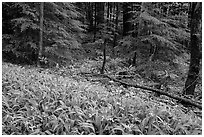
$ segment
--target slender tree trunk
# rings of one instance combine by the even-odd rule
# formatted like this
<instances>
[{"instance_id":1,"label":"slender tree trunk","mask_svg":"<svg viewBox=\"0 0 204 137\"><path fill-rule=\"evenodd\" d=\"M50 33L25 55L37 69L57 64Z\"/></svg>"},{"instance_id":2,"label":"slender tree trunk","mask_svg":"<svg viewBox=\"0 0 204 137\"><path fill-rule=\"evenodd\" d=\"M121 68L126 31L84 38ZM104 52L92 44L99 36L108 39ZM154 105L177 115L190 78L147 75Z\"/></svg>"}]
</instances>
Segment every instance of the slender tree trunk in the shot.
<instances>
[{"instance_id":1,"label":"slender tree trunk","mask_svg":"<svg viewBox=\"0 0 204 137\"><path fill-rule=\"evenodd\" d=\"M88 14L87 12L88 17L87 18L89 22L89 31L92 31L93 29L93 3L89 2L88 5L88 11L87 9Z\"/></svg>"},{"instance_id":2,"label":"slender tree trunk","mask_svg":"<svg viewBox=\"0 0 204 137\"><path fill-rule=\"evenodd\" d=\"M201 28L200 27L201 19L202 7L202 3L196 2L192 2L191 5L191 20L190 24L191 28L191 40L190 44L191 56L189 69L188 76L186 81L184 91L183 89L183 94L188 95L193 95L194 93L198 78L199 74L200 66L201 53L199 47L199 35L198 35Z\"/></svg>"},{"instance_id":3,"label":"slender tree trunk","mask_svg":"<svg viewBox=\"0 0 204 137\"><path fill-rule=\"evenodd\" d=\"M96 31L97 21L97 3L95 1L94 8L94 12L95 10L94 14L95 12L94 17L94 36L93 43L96 39L96 33L97 29Z\"/></svg>"},{"instance_id":4,"label":"slender tree trunk","mask_svg":"<svg viewBox=\"0 0 204 137\"><path fill-rule=\"evenodd\" d=\"M118 25L118 21L119 11L119 7L117 2L115 3L116 9L116 13L115 26L114 37L113 50L113 56L115 54L114 49L117 45L117 39Z\"/></svg>"},{"instance_id":5,"label":"slender tree trunk","mask_svg":"<svg viewBox=\"0 0 204 137\"><path fill-rule=\"evenodd\" d=\"M132 37L135 37L136 36L135 31L136 26L135 22L133 23L132 24L132 31L133 29ZM137 11L135 8L135 3L133 3L132 6L132 11ZM135 20L135 18L132 19Z\"/></svg>"},{"instance_id":6,"label":"slender tree trunk","mask_svg":"<svg viewBox=\"0 0 204 137\"><path fill-rule=\"evenodd\" d=\"M106 61L106 38L104 39L103 48L103 53L104 59L103 57L103 62L101 70L101 74L104 74Z\"/></svg>"},{"instance_id":7,"label":"slender tree trunk","mask_svg":"<svg viewBox=\"0 0 204 137\"><path fill-rule=\"evenodd\" d=\"M107 12L106 21L108 26L109 18L109 13L110 15L109 9L109 5L110 5L108 1L107 6Z\"/></svg>"},{"instance_id":8,"label":"slender tree trunk","mask_svg":"<svg viewBox=\"0 0 204 137\"><path fill-rule=\"evenodd\" d=\"M42 57L42 53L43 41L43 24L44 16L43 18L44 14L44 11L43 13L44 8L44 4L42 1L40 4L40 33L39 37L40 35L39 42L39 48L38 57L37 66L40 67L40 58Z\"/></svg>"},{"instance_id":9,"label":"slender tree trunk","mask_svg":"<svg viewBox=\"0 0 204 137\"><path fill-rule=\"evenodd\" d=\"M132 65L136 67L136 62L137 56L137 52L135 50L133 58L131 64L132 62Z\"/></svg>"},{"instance_id":10,"label":"slender tree trunk","mask_svg":"<svg viewBox=\"0 0 204 137\"><path fill-rule=\"evenodd\" d=\"M112 5L113 6L111 2L110 4L110 11L109 9L110 13L109 19L110 23L110 27L112 27L112 22L111 24L113 15L112 9Z\"/></svg>"}]
</instances>

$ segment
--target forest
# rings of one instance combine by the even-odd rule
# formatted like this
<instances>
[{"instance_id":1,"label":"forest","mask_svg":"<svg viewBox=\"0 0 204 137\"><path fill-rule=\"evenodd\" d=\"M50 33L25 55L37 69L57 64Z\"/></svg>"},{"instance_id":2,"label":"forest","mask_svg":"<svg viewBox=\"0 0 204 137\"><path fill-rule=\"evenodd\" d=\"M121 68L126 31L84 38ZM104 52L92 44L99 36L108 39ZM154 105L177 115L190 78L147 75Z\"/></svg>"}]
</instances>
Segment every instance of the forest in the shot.
<instances>
[{"instance_id":1,"label":"forest","mask_svg":"<svg viewBox=\"0 0 204 137\"><path fill-rule=\"evenodd\" d=\"M202 2L197 2L2 2L2 127L2 135L202 135L202 35Z\"/></svg>"}]
</instances>

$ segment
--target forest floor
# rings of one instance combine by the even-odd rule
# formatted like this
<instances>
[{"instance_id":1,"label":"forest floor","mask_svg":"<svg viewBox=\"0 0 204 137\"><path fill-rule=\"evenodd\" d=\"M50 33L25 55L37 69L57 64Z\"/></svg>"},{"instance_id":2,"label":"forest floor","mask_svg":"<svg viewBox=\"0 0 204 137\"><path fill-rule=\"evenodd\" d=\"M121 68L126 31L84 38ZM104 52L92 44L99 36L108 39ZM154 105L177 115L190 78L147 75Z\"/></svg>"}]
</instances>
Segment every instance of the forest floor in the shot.
<instances>
[{"instance_id":1,"label":"forest floor","mask_svg":"<svg viewBox=\"0 0 204 137\"><path fill-rule=\"evenodd\" d=\"M74 134L81 135L95 134L106 135L132 134L139 135L183 135L202 134L202 116L200 116L200 110L195 108L187 108L170 98L162 95L159 97L155 96L152 92L132 87L127 87L103 77L97 76L87 76L82 74L87 73L97 73L98 69L94 69L100 66L96 61L90 60L80 64L70 65L69 67L60 69L48 69L38 68L31 66L21 66L3 62L2 67L2 134L12 134L19 135L23 134L42 135L48 135L53 134L57 135L66 134L72 135ZM136 80L138 84L145 84L144 80L139 77ZM95 67L94 67L89 64L95 64Z\"/></svg>"}]
</instances>

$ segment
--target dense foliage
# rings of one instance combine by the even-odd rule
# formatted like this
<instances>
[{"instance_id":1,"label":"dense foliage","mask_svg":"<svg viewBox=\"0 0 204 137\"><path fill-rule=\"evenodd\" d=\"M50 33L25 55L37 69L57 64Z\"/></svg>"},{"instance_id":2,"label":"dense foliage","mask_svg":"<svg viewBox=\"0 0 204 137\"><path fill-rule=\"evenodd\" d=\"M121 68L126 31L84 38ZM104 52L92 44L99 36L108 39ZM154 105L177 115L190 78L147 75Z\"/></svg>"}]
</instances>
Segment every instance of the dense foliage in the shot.
<instances>
[{"instance_id":1,"label":"dense foliage","mask_svg":"<svg viewBox=\"0 0 204 137\"><path fill-rule=\"evenodd\" d=\"M35 62L38 56L39 30L39 3L3 3L3 48L3 54L10 60L15 60L15 57L20 59L23 63L23 59L30 63ZM85 26L77 19L81 16L79 12L78 13L72 3L45 3L44 10L44 20L43 43L43 52L44 50L43 56L56 62L62 61L66 59L71 59L73 50L76 50L80 48L81 44L80 40L82 39L84 29L81 27Z\"/></svg>"},{"instance_id":2,"label":"dense foliage","mask_svg":"<svg viewBox=\"0 0 204 137\"><path fill-rule=\"evenodd\" d=\"M156 60L168 62L173 64L173 60L179 55L181 55L188 46L190 35L189 31L187 26L188 22L187 14L180 14L172 15L170 12L168 16L164 16L159 10L162 10L157 8L157 4L152 4L146 3L142 5L142 10L136 11L135 17L132 20L134 25L136 23L136 29L130 31L138 36L132 37L123 37L123 39L120 39L119 42L120 43L118 49L120 50L121 56L125 56L132 59L136 51L137 57L137 61L142 60L142 64L147 61L152 61ZM140 62L135 63L140 65Z\"/></svg>"},{"instance_id":3,"label":"dense foliage","mask_svg":"<svg viewBox=\"0 0 204 137\"><path fill-rule=\"evenodd\" d=\"M196 134L201 134L202 129L201 125L202 121L192 110L187 110L185 113L183 107L174 103L172 99L166 97L160 98L155 98L149 93L138 89L132 88L125 89L125 88L116 84L102 84L99 82L90 82L83 78L78 76L77 79L61 76L62 75L61 71L53 71L46 69L42 69L25 66L24 67L5 63L3 63L2 90L2 130L3 134L26 135L49 135L54 134L61 135L65 134L74 135L86 134L115 135L124 134L147 135L160 135L167 134L171 135ZM78 73L85 70L73 66L68 75Z\"/></svg>"},{"instance_id":4,"label":"dense foliage","mask_svg":"<svg viewBox=\"0 0 204 137\"><path fill-rule=\"evenodd\" d=\"M188 3L131 3L127 5L122 3L51 3L47 2L44 7L44 15L43 54L44 60L48 59L60 63L60 62L73 60L85 51L81 47L81 42L89 44L92 39L96 41L99 39L109 39L110 50L106 52L117 53L116 56L127 57L127 60L132 58L137 51L137 61L142 60L142 62L146 62L146 60L159 60L167 62L171 62L187 48L188 48L189 39L188 18ZM24 58L27 62L36 63L38 53L39 49L38 45L39 41L39 3L3 3L3 55L10 60L17 58L22 61ZM89 32L94 32L94 36L89 36L82 35L86 27ZM128 8L128 15L119 10L125 7L124 6ZM127 31L127 34L132 34L132 36L120 37L123 35L123 31ZM125 27L126 20L123 19L127 16L127 24ZM123 29L128 26L132 26L126 30Z\"/></svg>"}]
</instances>

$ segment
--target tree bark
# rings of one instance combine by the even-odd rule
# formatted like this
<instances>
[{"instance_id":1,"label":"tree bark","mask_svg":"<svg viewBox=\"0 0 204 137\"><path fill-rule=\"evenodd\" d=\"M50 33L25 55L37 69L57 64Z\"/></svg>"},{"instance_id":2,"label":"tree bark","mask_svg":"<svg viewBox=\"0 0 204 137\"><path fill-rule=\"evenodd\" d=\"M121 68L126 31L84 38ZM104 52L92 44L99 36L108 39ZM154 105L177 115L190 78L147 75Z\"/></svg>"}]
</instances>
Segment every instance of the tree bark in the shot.
<instances>
[{"instance_id":1,"label":"tree bark","mask_svg":"<svg viewBox=\"0 0 204 137\"><path fill-rule=\"evenodd\" d=\"M200 65L201 53L199 47L200 42L199 41L199 35L198 35L200 32L201 15L202 9L202 3L196 2L192 2L191 5L191 20L190 24L191 32L190 40L191 38L190 46L191 56L189 69L188 76L186 81L184 91L183 89L183 94L188 95L193 95L194 93L197 82L199 75Z\"/></svg>"},{"instance_id":2,"label":"tree bark","mask_svg":"<svg viewBox=\"0 0 204 137\"><path fill-rule=\"evenodd\" d=\"M40 35L39 42L39 48L38 57L37 66L40 67L40 58L42 57L42 53L43 41L43 26L44 14L43 9L44 11L44 4L42 1L40 4L40 33L39 37Z\"/></svg>"}]
</instances>

